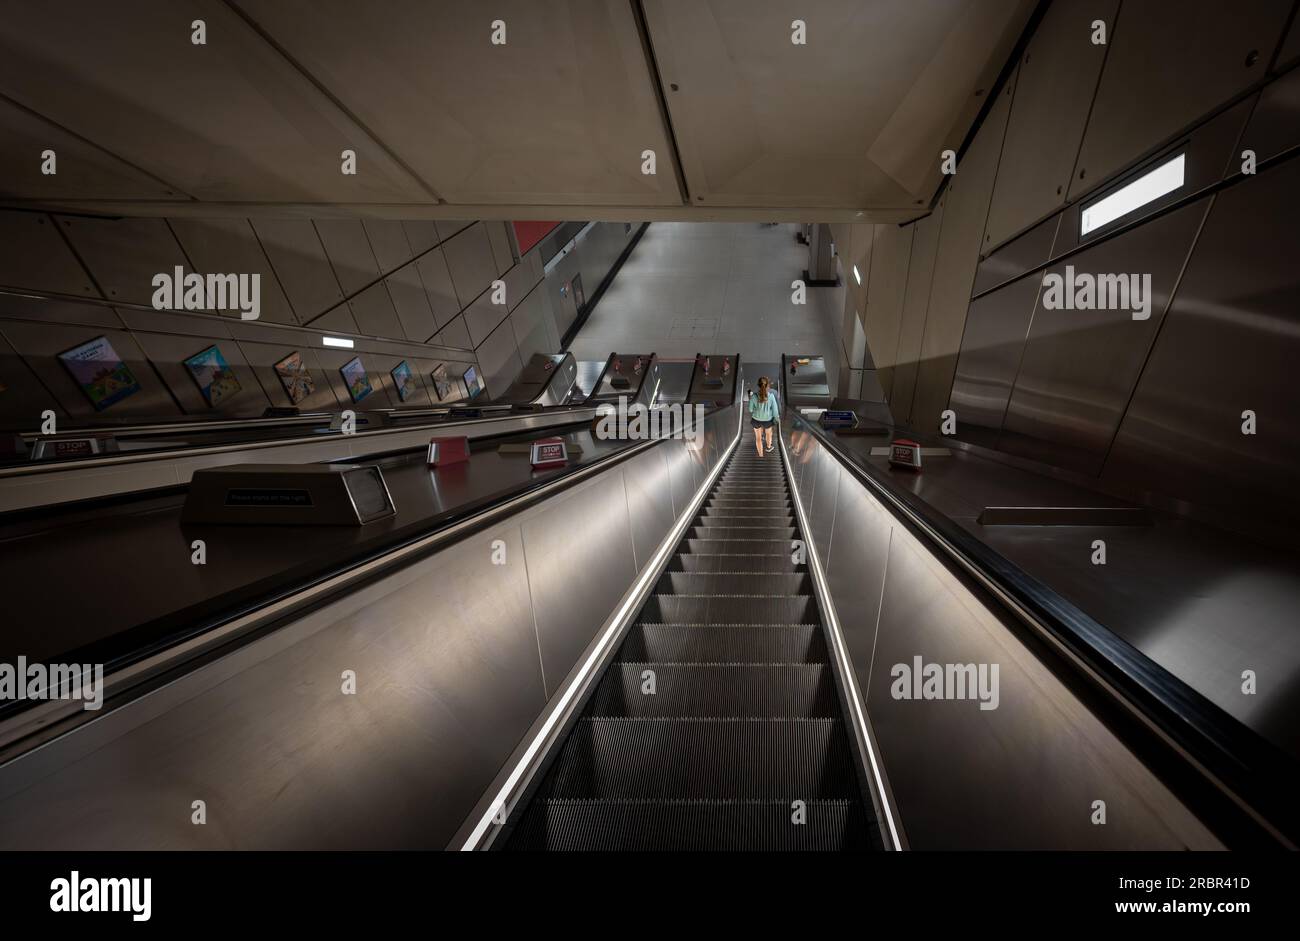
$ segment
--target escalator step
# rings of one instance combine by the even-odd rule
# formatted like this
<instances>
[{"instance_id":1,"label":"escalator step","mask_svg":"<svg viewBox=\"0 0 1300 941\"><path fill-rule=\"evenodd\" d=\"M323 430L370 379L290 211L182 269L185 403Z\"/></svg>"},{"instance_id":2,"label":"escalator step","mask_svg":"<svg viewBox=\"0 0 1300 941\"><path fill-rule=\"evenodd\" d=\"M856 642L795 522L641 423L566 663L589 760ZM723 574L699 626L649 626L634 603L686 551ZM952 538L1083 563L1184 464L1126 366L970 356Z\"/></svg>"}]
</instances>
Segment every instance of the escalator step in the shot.
<instances>
[{"instance_id":1,"label":"escalator step","mask_svg":"<svg viewBox=\"0 0 1300 941\"><path fill-rule=\"evenodd\" d=\"M780 796L788 799L855 798L860 794L844 728L839 719L815 718L783 719L707 719L597 718L579 718L539 796L566 798L595 797L624 798L713 798L736 799Z\"/></svg>"},{"instance_id":2,"label":"escalator step","mask_svg":"<svg viewBox=\"0 0 1300 941\"><path fill-rule=\"evenodd\" d=\"M806 823L795 825L790 801L782 799L735 801L557 800L536 801L524 815L509 848L519 850L732 851L755 850L807 851L865 850L879 847L879 835L857 800L806 800Z\"/></svg>"},{"instance_id":3,"label":"escalator step","mask_svg":"<svg viewBox=\"0 0 1300 941\"><path fill-rule=\"evenodd\" d=\"M715 539L687 538L680 544L679 551L692 554L759 555L784 554L788 559L793 551L791 538L775 539Z\"/></svg>"},{"instance_id":4,"label":"escalator step","mask_svg":"<svg viewBox=\"0 0 1300 941\"><path fill-rule=\"evenodd\" d=\"M737 509L733 508L705 509L697 519L697 525L726 526L735 524L758 523L770 526L794 527L795 517L782 511Z\"/></svg>"},{"instance_id":5,"label":"escalator step","mask_svg":"<svg viewBox=\"0 0 1300 941\"><path fill-rule=\"evenodd\" d=\"M741 539L794 539L796 531L794 527L769 526L751 524L739 526L711 526L693 525L687 532L687 538L700 539L730 540Z\"/></svg>"},{"instance_id":6,"label":"escalator step","mask_svg":"<svg viewBox=\"0 0 1300 941\"><path fill-rule=\"evenodd\" d=\"M822 664L681 664L624 662L613 665L604 676L587 707L586 714L598 718L628 717L641 718L835 718L840 712L830 668ZM652 681L654 693L645 692Z\"/></svg>"},{"instance_id":7,"label":"escalator step","mask_svg":"<svg viewBox=\"0 0 1300 941\"><path fill-rule=\"evenodd\" d=\"M675 595L651 595L637 619L638 623L664 623L709 625L717 624L819 624L818 610L815 602L811 596L766 597L721 596L717 597L686 597Z\"/></svg>"},{"instance_id":8,"label":"escalator step","mask_svg":"<svg viewBox=\"0 0 1300 941\"><path fill-rule=\"evenodd\" d=\"M656 661L662 663L683 662L827 663L827 651L820 626L808 624L796 625L728 625L703 627L672 624L639 624L632 625L617 655L619 662L637 662Z\"/></svg>"},{"instance_id":9,"label":"escalator step","mask_svg":"<svg viewBox=\"0 0 1300 941\"><path fill-rule=\"evenodd\" d=\"M768 555L713 555L680 553L672 557L667 566L666 572L705 573L721 573L760 572L797 574L805 568L792 560L792 554L787 547L787 552Z\"/></svg>"},{"instance_id":10,"label":"escalator step","mask_svg":"<svg viewBox=\"0 0 1300 941\"><path fill-rule=\"evenodd\" d=\"M781 574L760 573L756 574L667 572L661 576L654 589L656 594L676 594L699 595L707 594L740 595L807 595L813 592L811 578L807 573Z\"/></svg>"}]
</instances>

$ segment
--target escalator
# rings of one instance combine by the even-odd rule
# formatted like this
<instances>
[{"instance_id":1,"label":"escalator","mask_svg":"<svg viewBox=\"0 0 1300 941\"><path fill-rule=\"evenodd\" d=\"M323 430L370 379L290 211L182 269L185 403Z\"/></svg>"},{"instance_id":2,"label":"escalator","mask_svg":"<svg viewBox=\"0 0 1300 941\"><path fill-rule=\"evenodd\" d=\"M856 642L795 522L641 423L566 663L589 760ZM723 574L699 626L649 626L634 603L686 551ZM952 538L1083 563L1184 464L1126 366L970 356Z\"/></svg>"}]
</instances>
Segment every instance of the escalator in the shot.
<instances>
[{"instance_id":1,"label":"escalator","mask_svg":"<svg viewBox=\"0 0 1300 941\"><path fill-rule=\"evenodd\" d=\"M532 794L516 810L507 850L816 850L881 848L879 833L858 772L808 568L793 561L792 542L800 537L779 452L760 459L746 437L741 441L587 703Z\"/></svg>"}]
</instances>

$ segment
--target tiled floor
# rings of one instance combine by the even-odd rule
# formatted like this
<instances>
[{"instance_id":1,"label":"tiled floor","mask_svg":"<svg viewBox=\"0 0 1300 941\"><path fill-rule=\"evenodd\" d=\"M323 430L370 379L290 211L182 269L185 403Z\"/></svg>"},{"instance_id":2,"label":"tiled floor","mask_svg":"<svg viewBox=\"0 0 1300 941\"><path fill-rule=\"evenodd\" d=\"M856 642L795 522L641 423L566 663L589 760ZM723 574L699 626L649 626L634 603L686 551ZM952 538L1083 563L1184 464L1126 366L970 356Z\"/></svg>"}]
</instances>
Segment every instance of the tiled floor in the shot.
<instances>
[{"instance_id":1,"label":"tiled floor","mask_svg":"<svg viewBox=\"0 0 1300 941\"><path fill-rule=\"evenodd\" d=\"M843 305L843 288L808 288L806 306L791 303L791 282L800 277L808 261L807 248L795 241L796 225L765 226L759 223L651 223L570 347L578 360L603 360L614 350L654 352L665 358L688 358L698 353L739 353L745 363L776 363L782 353L819 353L825 356L834 386L838 365L836 327Z\"/></svg>"}]
</instances>

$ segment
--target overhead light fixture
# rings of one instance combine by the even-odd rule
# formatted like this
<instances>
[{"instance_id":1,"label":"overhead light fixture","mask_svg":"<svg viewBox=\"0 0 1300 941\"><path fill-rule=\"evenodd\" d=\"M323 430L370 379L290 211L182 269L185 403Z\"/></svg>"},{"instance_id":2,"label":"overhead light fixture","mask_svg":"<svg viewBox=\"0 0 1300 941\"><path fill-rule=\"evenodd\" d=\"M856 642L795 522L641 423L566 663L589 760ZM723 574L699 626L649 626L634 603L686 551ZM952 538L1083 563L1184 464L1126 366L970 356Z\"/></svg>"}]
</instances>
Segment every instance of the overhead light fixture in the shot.
<instances>
[{"instance_id":1,"label":"overhead light fixture","mask_svg":"<svg viewBox=\"0 0 1300 941\"><path fill-rule=\"evenodd\" d=\"M354 347L354 341L350 339L326 336L322 338L323 346L336 348L351 349Z\"/></svg>"},{"instance_id":2,"label":"overhead light fixture","mask_svg":"<svg viewBox=\"0 0 1300 941\"><path fill-rule=\"evenodd\" d=\"M1185 181L1185 153L1181 153L1104 197L1083 207L1081 214L1081 236L1096 230L1181 187Z\"/></svg>"},{"instance_id":3,"label":"overhead light fixture","mask_svg":"<svg viewBox=\"0 0 1300 941\"><path fill-rule=\"evenodd\" d=\"M860 273L856 265L853 265L852 268L853 274L858 285L862 285Z\"/></svg>"}]
</instances>

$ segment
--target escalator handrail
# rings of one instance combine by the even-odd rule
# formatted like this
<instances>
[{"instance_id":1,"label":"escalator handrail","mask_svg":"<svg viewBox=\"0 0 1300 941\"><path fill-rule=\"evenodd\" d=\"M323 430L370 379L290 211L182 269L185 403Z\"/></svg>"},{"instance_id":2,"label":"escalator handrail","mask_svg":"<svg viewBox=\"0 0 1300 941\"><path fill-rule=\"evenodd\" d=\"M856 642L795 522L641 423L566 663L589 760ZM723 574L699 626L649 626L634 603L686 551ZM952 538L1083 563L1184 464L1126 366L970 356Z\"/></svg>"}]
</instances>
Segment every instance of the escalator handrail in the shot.
<instances>
[{"instance_id":1,"label":"escalator handrail","mask_svg":"<svg viewBox=\"0 0 1300 941\"><path fill-rule=\"evenodd\" d=\"M1241 824L1248 844L1295 847L1300 838L1295 805L1300 764L1049 587L1038 581L909 491L894 485L879 469L841 448L834 437L794 409L787 408L793 427L809 433L894 516L925 544L938 548L992 594L1011 615L1067 654L1063 659L1089 683L1135 715L1180 756L1184 770L1191 771L1227 799L1226 815Z\"/></svg>"}]
</instances>

